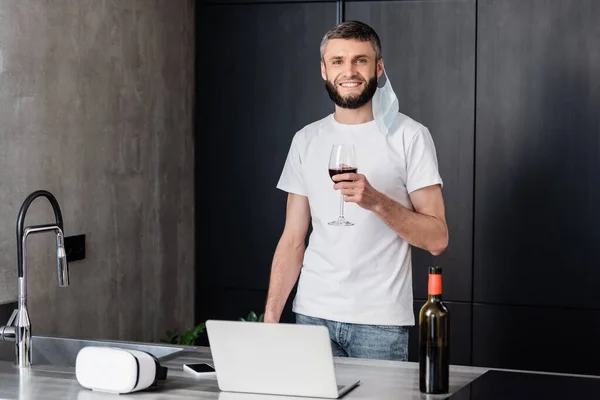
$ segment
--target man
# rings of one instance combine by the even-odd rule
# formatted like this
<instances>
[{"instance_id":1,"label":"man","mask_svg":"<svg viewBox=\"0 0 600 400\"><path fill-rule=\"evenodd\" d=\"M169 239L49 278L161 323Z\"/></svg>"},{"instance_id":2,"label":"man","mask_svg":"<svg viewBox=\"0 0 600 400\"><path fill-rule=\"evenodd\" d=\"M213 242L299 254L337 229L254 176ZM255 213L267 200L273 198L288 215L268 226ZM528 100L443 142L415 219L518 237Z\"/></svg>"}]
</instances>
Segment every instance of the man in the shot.
<instances>
[{"instance_id":1,"label":"man","mask_svg":"<svg viewBox=\"0 0 600 400\"><path fill-rule=\"evenodd\" d=\"M323 325L329 328L334 355L378 359L407 360L408 330L415 322L413 311L411 246L416 246L438 256L448 245L448 233L435 148L427 128L398 111L396 98L388 80L383 88L377 83L385 72L379 37L367 24L351 21L336 26L324 36L321 45L321 74L330 97L335 104L334 113L305 127L295 134L277 187L288 192L285 226L274 255L265 312L265 322L278 322L287 299L298 278L298 286L293 308L297 323ZM330 152L334 143L354 144L359 172L334 175L334 184L327 171ZM327 224L338 215L340 190L344 197L346 218L356 224L352 226L334 226ZM313 227L308 248L304 246L311 217Z\"/></svg>"}]
</instances>

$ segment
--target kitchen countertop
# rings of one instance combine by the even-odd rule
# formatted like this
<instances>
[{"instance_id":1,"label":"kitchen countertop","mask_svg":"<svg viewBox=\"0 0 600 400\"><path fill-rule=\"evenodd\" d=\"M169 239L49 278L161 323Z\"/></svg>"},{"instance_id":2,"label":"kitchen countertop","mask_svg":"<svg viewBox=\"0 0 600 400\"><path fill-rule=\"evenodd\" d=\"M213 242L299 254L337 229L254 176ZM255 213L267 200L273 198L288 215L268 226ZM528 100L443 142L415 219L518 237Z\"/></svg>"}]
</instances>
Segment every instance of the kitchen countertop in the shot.
<instances>
[{"instance_id":1,"label":"kitchen countertop","mask_svg":"<svg viewBox=\"0 0 600 400\"><path fill-rule=\"evenodd\" d=\"M210 348L204 347L195 347L181 346L186 350L169 360L164 361L160 364L169 368L167 379L158 390L119 395L91 391L80 386L76 379L74 368L53 366L35 365L28 369L20 370L14 366L13 362L0 361L0 399L34 399L38 400L55 399L81 400L194 399L239 400L292 400L307 399L302 397L276 396L220 392L217 384L216 377L196 378L181 370L184 363L211 362ZM482 398L469 395L471 390L482 391L478 389L463 388L489 371L525 372L521 375L525 382L543 379L543 375L554 375L568 377L600 378L596 376L513 370L451 365L450 370L450 393L441 395L425 395L418 391L418 363L359 359L351 358L334 358L338 383L360 378L361 384L345 395L343 399L383 400L416 399L438 400L445 399L459 391L453 398L462 399ZM518 390L517 395L526 395L529 387L527 383ZM515 392L509 397L501 394L500 398L514 398ZM572 387L567 387L568 392L572 393ZM556 380L545 380L550 383L557 382ZM491 384L486 390L493 390ZM579 387L581 383L576 383L575 388Z\"/></svg>"},{"instance_id":2,"label":"kitchen countertop","mask_svg":"<svg viewBox=\"0 0 600 400\"><path fill-rule=\"evenodd\" d=\"M10 362L0 362L0 399L34 399L38 400L51 399L100 400L173 399L209 399L226 400L249 399L271 399L276 400L291 399L298 400L300 397L272 396L226 393L220 392L215 377L205 378L196 378L181 370L184 363L212 362L209 348L194 347L161 364L169 368L167 379L159 390L120 395L94 392L80 386L76 379L74 368L37 365L21 372ZM403 362L342 358L335 358L336 372L339 381L355 378L360 379L361 385L349 392L343 399L383 399L440 399L449 395L424 395L418 391L418 364L413 362ZM450 366L450 392L455 392L481 375L489 369L484 368L461 366Z\"/></svg>"}]
</instances>

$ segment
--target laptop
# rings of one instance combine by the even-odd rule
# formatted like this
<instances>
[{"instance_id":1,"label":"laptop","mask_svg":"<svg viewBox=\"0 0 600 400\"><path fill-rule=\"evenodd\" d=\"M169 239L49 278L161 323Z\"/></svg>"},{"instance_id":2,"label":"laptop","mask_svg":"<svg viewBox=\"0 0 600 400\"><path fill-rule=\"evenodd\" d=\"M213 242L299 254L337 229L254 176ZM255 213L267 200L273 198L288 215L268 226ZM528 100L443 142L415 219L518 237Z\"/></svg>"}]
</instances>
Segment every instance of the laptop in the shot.
<instances>
[{"instance_id":1,"label":"laptop","mask_svg":"<svg viewBox=\"0 0 600 400\"><path fill-rule=\"evenodd\" d=\"M219 388L222 392L231 392L327 398L337 399L341 397L360 384L359 379L347 383L337 382L329 334L327 327L320 326L279 323L265 323L237 321L207 320L206 328Z\"/></svg>"}]
</instances>

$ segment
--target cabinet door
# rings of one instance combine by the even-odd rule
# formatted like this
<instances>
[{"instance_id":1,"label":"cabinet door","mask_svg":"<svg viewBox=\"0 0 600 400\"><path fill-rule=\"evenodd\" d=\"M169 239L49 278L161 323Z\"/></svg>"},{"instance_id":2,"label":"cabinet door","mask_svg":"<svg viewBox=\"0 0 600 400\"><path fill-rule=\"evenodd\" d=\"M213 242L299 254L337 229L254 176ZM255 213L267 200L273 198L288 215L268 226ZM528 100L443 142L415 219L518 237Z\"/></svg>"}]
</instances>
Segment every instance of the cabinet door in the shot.
<instances>
[{"instance_id":1,"label":"cabinet door","mask_svg":"<svg viewBox=\"0 0 600 400\"><path fill-rule=\"evenodd\" d=\"M278 4L215 5L203 7L200 11L197 41L197 97L198 105L196 157L197 161L196 182L198 226L199 241L198 262L200 271L199 287L206 283L229 287L267 289L273 254L284 226L287 194L276 188L294 133L305 125L323 117L334 110L321 78L319 47L322 36L336 23L336 3L283 3Z\"/></svg>"},{"instance_id":2,"label":"cabinet door","mask_svg":"<svg viewBox=\"0 0 600 400\"><path fill-rule=\"evenodd\" d=\"M597 348L594 344L596 338L600 337L600 310L591 310L539 307L511 306L476 304L473 308L473 365L487 367L567 373L600 375L600 367Z\"/></svg>"},{"instance_id":3,"label":"cabinet door","mask_svg":"<svg viewBox=\"0 0 600 400\"><path fill-rule=\"evenodd\" d=\"M596 0L569 2L558 0L479 0L476 179L474 293L475 301L492 303L599 308L598 283L600 279L597 252L600 236L598 226L600 219L600 42L600 2Z\"/></svg>"},{"instance_id":4,"label":"cabinet door","mask_svg":"<svg viewBox=\"0 0 600 400\"><path fill-rule=\"evenodd\" d=\"M335 2L338 0L202 0L204 4L212 5L213 4L228 4L232 5L237 4L245 4L276 3L299 3L322 2Z\"/></svg>"},{"instance_id":5,"label":"cabinet door","mask_svg":"<svg viewBox=\"0 0 600 400\"><path fill-rule=\"evenodd\" d=\"M475 0L449 0L441 2L422 1L348 2L345 6L345 20L360 20L372 26L380 36L386 70L400 103L400 111L422 123L430 129L436 146L441 176L444 181L444 193L450 236L449 249L435 260L426 252L415 249L413 270L415 298L425 299L427 295L427 268L433 261L444 268L444 298L450 300L471 301L473 189L475 61Z\"/></svg>"}]
</instances>

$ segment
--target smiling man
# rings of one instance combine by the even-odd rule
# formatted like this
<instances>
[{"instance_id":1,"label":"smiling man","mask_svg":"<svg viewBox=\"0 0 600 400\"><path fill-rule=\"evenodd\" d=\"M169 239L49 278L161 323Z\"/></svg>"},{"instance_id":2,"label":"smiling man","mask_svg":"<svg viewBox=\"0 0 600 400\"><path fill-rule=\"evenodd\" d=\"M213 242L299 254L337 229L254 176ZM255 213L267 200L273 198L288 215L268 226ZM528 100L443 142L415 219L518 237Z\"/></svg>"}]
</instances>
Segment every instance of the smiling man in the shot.
<instances>
[{"instance_id":1,"label":"smiling man","mask_svg":"<svg viewBox=\"0 0 600 400\"><path fill-rule=\"evenodd\" d=\"M438 256L448 245L448 232L435 146L429 131L425 126L398 111L398 102L384 71L380 39L372 28L362 22L350 21L336 26L324 36L321 45L321 73L327 91L335 106L335 112L306 126L295 134L277 187L288 193L285 227L274 254L265 313L265 322L278 322L287 299L299 277L298 286L293 306L297 323L328 326L334 355L375 359L408 360L408 330L415 322L413 309L411 246L416 246ZM334 175L332 183L327 170L331 148L336 143L354 144L358 172ZM344 197L347 216L354 226L333 226L327 223L337 215L340 190ZM308 247L304 244L310 222L313 228Z\"/></svg>"}]
</instances>

